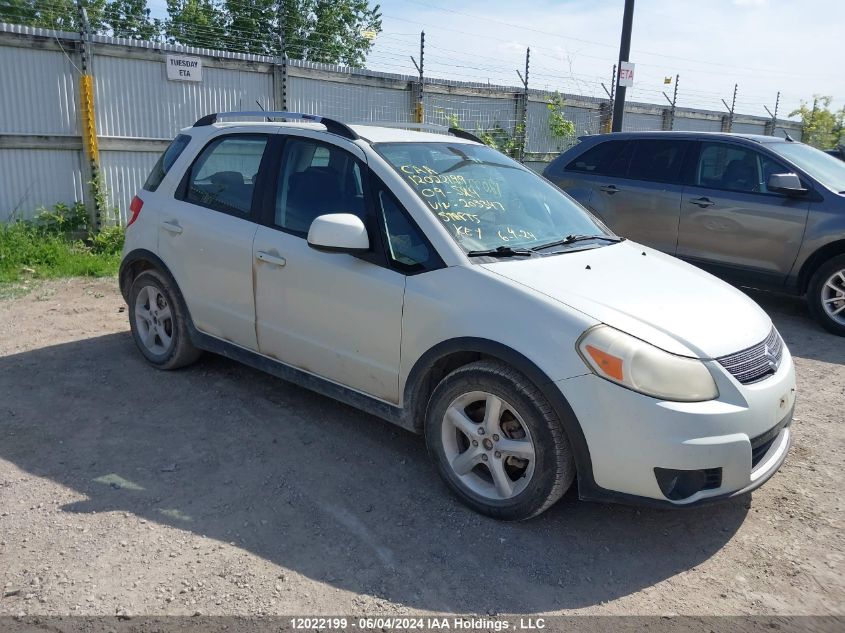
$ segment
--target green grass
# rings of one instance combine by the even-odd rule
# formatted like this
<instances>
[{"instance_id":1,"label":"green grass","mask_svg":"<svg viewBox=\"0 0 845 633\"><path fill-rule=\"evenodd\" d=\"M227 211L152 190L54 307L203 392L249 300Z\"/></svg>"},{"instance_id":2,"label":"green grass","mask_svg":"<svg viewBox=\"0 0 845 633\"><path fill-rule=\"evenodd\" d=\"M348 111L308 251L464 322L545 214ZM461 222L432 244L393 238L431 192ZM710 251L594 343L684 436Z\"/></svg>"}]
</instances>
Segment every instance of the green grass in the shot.
<instances>
[{"instance_id":1,"label":"green grass","mask_svg":"<svg viewBox=\"0 0 845 633\"><path fill-rule=\"evenodd\" d=\"M16 221L0 226L0 283L6 286L30 279L44 279L79 276L101 277L117 274L123 241L123 229L119 227L109 227L96 234L89 232L84 207L79 204L69 207L59 204L51 210L42 210L33 221Z\"/></svg>"}]
</instances>

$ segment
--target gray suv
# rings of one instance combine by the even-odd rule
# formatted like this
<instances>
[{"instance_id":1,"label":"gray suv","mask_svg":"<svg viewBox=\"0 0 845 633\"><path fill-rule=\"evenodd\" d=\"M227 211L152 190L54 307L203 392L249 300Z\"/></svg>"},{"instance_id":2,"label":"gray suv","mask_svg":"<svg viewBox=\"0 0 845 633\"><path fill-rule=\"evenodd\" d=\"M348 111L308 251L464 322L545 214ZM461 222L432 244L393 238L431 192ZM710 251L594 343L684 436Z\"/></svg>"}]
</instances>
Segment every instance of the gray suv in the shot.
<instances>
[{"instance_id":1,"label":"gray suv","mask_svg":"<svg viewBox=\"0 0 845 633\"><path fill-rule=\"evenodd\" d=\"M776 137L704 132L634 132L582 137L580 142L549 164L542 174L600 217L616 233L691 262L735 284L805 295L811 312L827 330L845 337L845 162L802 143Z\"/></svg>"}]
</instances>

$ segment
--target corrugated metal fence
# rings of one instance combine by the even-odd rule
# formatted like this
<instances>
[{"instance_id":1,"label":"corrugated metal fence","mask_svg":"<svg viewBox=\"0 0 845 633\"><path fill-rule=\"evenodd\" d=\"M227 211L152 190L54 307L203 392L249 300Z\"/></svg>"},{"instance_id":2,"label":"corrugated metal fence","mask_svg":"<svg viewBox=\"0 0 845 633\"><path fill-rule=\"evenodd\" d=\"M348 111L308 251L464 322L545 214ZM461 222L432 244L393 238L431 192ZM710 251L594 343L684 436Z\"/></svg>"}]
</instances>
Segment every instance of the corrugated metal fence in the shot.
<instances>
[{"instance_id":1,"label":"corrugated metal fence","mask_svg":"<svg viewBox=\"0 0 845 633\"><path fill-rule=\"evenodd\" d=\"M141 186L158 155L177 131L209 112L267 108L321 114L352 122L375 121L412 122L418 86L416 77L294 61L288 62L285 74L277 59L156 43L95 36L88 39L89 71L94 77L94 97L101 172L110 205L124 222L130 199ZM31 216L37 207L79 201L91 204L90 174L82 145L79 99L82 50L79 34L0 23L0 67L4 71L0 100L0 220ZM468 130L500 129L513 136L521 120L524 97L522 88L475 84L426 78L423 101L426 123L458 124ZM526 110L526 163L537 168L574 140L553 137L549 128L548 92L530 90ZM597 133L606 125L610 101L565 94L564 115L576 124L577 135ZM665 107L647 104L628 104L624 128L634 130L666 129L669 116ZM165 56L168 52L192 55L202 58L202 82L169 81L166 77ZM719 112L677 109L673 129L718 131L725 128L725 115ZM733 132L771 133L770 119L735 115ZM793 137L800 138L798 123L778 121Z\"/></svg>"}]
</instances>

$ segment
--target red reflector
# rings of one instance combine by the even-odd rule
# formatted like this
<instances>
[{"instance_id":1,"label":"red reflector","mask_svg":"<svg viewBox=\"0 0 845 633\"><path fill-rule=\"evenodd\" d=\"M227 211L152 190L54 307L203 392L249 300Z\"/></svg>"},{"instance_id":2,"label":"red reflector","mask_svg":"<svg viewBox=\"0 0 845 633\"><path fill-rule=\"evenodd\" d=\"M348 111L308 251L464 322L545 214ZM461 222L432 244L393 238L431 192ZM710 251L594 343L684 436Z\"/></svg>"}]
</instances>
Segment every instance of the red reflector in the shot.
<instances>
[{"instance_id":1,"label":"red reflector","mask_svg":"<svg viewBox=\"0 0 845 633\"><path fill-rule=\"evenodd\" d=\"M137 219L141 211L143 205L143 201L137 196L134 196L130 204L129 211L130 209L131 215L127 224L127 228L133 224Z\"/></svg>"}]
</instances>

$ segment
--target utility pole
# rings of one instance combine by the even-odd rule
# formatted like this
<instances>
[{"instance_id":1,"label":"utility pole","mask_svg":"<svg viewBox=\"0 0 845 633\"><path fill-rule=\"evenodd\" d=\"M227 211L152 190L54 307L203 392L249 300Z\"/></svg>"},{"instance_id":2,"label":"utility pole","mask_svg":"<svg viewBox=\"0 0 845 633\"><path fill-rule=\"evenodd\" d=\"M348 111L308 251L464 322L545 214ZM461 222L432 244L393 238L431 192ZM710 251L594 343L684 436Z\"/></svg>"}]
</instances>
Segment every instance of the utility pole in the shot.
<instances>
[{"instance_id":1,"label":"utility pole","mask_svg":"<svg viewBox=\"0 0 845 633\"><path fill-rule=\"evenodd\" d=\"M418 72L419 76L417 91L417 98L414 111L414 118L417 123L424 123L424 57L425 35L424 31L421 31L420 38L420 58L419 65L411 55L411 60Z\"/></svg>"},{"instance_id":2,"label":"utility pole","mask_svg":"<svg viewBox=\"0 0 845 633\"><path fill-rule=\"evenodd\" d=\"M619 67L621 72L622 62L629 62L634 6L634 0L625 0L619 58ZM613 108L612 131L617 132L621 131L623 122L626 92L626 86L619 84L619 78L623 73L617 72L617 88Z\"/></svg>"}]
</instances>

